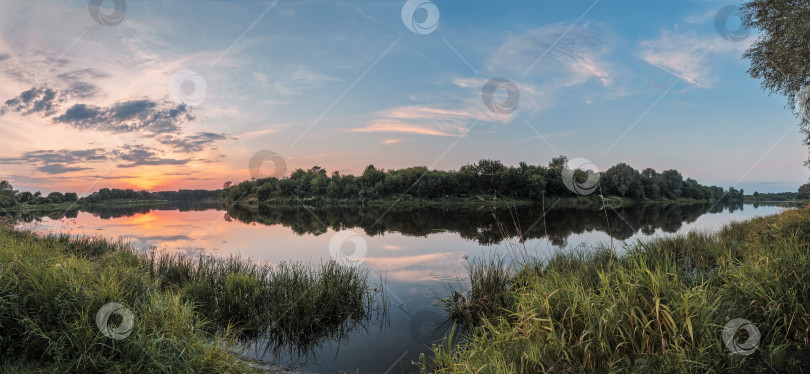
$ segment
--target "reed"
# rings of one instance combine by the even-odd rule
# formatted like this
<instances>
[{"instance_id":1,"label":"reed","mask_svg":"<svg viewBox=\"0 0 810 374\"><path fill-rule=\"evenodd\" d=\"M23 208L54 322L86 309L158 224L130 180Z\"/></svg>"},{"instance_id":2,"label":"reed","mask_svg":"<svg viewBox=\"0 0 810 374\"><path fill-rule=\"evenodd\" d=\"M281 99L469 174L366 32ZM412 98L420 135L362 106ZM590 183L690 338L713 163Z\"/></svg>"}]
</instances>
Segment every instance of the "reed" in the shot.
<instances>
[{"instance_id":1,"label":"reed","mask_svg":"<svg viewBox=\"0 0 810 374\"><path fill-rule=\"evenodd\" d=\"M797 368L810 367L810 208L801 208L726 226L717 233L697 232L627 244L624 256L613 256L609 246L603 245L584 250L556 254L546 261L519 265L514 274L512 286L497 296L485 295L484 300L503 300L505 305L497 310L478 308L480 319L458 318L453 303L446 304L452 318L470 329L452 344L446 342L432 346L433 352L418 363L422 370L440 373L629 372L796 372ZM733 318L744 318L758 327L761 337L755 351L748 356L731 352L721 339L723 328ZM470 272L470 284L480 283L497 270ZM476 298L475 293L469 292L455 298ZM483 263L498 267L496 260ZM469 300L470 306L484 301ZM741 341L748 337L741 334L736 337Z\"/></svg>"},{"instance_id":2,"label":"reed","mask_svg":"<svg viewBox=\"0 0 810 374\"><path fill-rule=\"evenodd\" d=\"M365 271L331 262L315 265L285 263L272 266L234 257L226 259L188 257L163 253L138 253L121 241L108 240L101 237L38 236L28 232L15 231L7 226L0 228L0 355L2 372L111 372L132 373L155 372L207 372L248 373L257 371L230 351L240 346L247 339L266 336L277 346L302 346L315 344L358 327L374 315L375 290L368 287ZM104 335L96 324L96 314L102 306L111 302L121 303L133 313L134 323L130 334L119 341ZM109 326L120 326L124 321L114 314Z\"/></svg>"}]
</instances>

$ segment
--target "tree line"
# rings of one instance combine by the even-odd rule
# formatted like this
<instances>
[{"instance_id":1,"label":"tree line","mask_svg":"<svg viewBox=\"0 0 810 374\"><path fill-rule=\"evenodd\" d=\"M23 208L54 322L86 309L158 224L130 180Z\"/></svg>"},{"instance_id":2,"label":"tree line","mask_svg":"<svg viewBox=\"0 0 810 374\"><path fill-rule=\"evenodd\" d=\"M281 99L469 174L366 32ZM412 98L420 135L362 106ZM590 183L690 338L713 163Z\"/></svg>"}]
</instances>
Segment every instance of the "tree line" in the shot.
<instances>
[{"instance_id":1,"label":"tree line","mask_svg":"<svg viewBox=\"0 0 810 374\"><path fill-rule=\"evenodd\" d=\"M143 190L139 191L128 189L115 189L103 188L98 191L81 198L79 202L98 203L111 200L162 200L178 202L191 202L205 200L219 199L222 192L221 190L212 190L194 189L196 190L183 189L176 191L158 191L152 192Z\"/></svg>"},{"instance_id":2,"label":"tree line","mask_svg":"<svg viewBox=\"0 0 810 374\"><path fill-rule=\"evenodd\" d=\"M552 159L547 165L532 165L522 162L517 166L507 166L496 160L481 160L476 163L464 165L457 171L430 170L423 166L386 170L369 165L360 176L343 175L336 171L330 174L323 168L315 166L308 170L298 169L286 178L273 177L247 180L239 183L226 182L223 187L225 200L232 202L248 196L254 196L260 201L297 198L363 199L410 198L430 199L491 197L530 201L539 201L543 198L574 197L578 195L567 188L562 177L568 161L564 155ZM599 185L604 196L615 196L639 201L646 200L673 200L683 198L699 200L739 201L743 199L744 190L731 187L726 190L717 186L705 186L690 178L685 178L676 170L666 170L660 173L650 167L639 171L624 163L619 163L600 174ZM578 183L585 183L591 171L576 170L573 176Z\"/></svg>"},{"instance_id":3,"label":"tree line","mask_svg":"<svg viewBox=\"0 0 810 374\"><path fill-rule=\"evenodd\" d=\"M0 207L10 207L19 204L43 204L69 202L74 202L79 199L78 194L71 192L64 193L58 192L50 192L47 196L43 196L41 192L18 191L14 190L13 186L6 180L0 180Z\"/></svg>"},{"instance_id":4,"label":"tree line","mask_svg":"<svg viewBox=\"0 0 810 374\"><path fill-rule=\"evenodd\" d=\"M184 189L176 191L159 191L153 192L142 190L107 188L103 188L85 197L80 197L74 192L52 192L44 197L40 192L16 191L7 180L0 180L0 207L10 207L20 204L28 204L33 205L65 203L69 202L88 203L99 203L117 200L146 200L184 202L191 202L205 200L219 200L222 194L222 190L192 190Z\"/></svg>"}]
</instances>

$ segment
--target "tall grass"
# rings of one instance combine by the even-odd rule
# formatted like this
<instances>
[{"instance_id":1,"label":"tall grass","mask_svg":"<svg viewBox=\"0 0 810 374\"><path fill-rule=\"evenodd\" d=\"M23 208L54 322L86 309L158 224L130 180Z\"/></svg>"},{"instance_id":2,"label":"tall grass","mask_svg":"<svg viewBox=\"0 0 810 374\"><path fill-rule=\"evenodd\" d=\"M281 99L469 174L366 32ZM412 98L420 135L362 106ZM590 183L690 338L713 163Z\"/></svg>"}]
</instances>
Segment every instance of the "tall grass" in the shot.
<instances>
[{"instance_id":1,"label":"tall grass","mask_svg":"<svg viewBox=\"0 0 810 374\"><path fill-rule=\"evenodd\" d=\"M445 301L451 317L471 330L454 344L435 345L431 356L419 362L423 370L442 373L629 372L802 372L800 368L810 367L810 209L802 208L727 226L717 233L696 232L630 244L622 257L613 256L609 247L598 246L588 251L557 253L546 262L524 263L513 269L512 288L503 288L500 296L485 293L484 301L468 301L466 305L476 305L489 300L503 300L496 309L478 308L481 318L469 319L457 303ZM761 337L756 351L749 355L741 355L728 350L721 338L723 327L733 318L744 318L758 327ZM495 274L502 274L503 263L485 260L485 269L470 272L472 284L483 284ZM448 301L474 297L475 293L467 292Z\"/></svg>"},{"instance_id":2,"label":"tall grass","mask_svg":"<svg viewBox=\"0 0 810 374\"><path fill-rule=\"evenodd\" d=\"M132 372L180 372L245 373L256 371L226 349L249 337L264 334L279 344L298 345L316 343L338 331L348 331L373 317L374 292L366 285L365 271L329 263L312 266L300 264L282 264L274 267L237 258L224 259L194 258L165 254L142 255L131 250L125 243L98 238L73 238L63 235L39 237L31 233L11 230L7 226L0 229L0 368L4 372ZM108 302L122 303L134 314L134 328L128 337L118 340L105 336L96 325L96 313ZM119 317L110 323L114 326L122 322Z\"/></svg>"},{"instance_id":3,"label":"tall grass","mask_svg":"<svg viewBox=\"0 0 810 374\"><path fill-rule=\"evenodd\" d=\"M339 337L379 316L382 311L377 298L378 294L367 286L367 270L340 265L334 261L313 265L296 263L264 264L236 257L221 259L206 257L195 258L172 254L151 252L147 257L150 275L162 289L183 289L184 298L195 305L196 309L209 320L221 327L230 326L240 340L249 342L262 337L272 349L291 348L303 353L310 347L331 338Z\"/></svg>"}]
</instances>

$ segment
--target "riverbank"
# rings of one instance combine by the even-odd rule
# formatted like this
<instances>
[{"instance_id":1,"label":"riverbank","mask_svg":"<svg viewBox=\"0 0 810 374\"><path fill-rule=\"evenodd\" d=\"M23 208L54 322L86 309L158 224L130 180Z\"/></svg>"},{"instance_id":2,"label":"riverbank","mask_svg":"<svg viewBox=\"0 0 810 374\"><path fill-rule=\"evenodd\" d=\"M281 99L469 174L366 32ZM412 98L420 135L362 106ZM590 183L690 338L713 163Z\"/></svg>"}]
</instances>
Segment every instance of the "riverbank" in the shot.
<instances>
[{"instance_id":1,"label":"riverbank","mask_svg":"<svg viewBox=\"0 0 810 374\"><path fill-rule=\"evenodd\" d=\"M447 343L434 345L432 354L422 358L419 363L424 371L443 373L625 372L796 372L795 368L810 367L810 208L804 207L744 222L730 224L716 233L698 232L630 244L625 255L617 257L605 246L582 251L557 254L543 261L533 261L519 244L512 245L512 255L519 265L509 266L501 259L478 260L470 264L470 280L455 288L443 301L450 315L468 330L455 346ZM735 333L732 339L723 340L724 329Z\"/></svg>"},{"instance_id":2,"label":"riverbank","mask_svg":"<svg viewBox=\"0 0 810 374\"><path fill-rule=\"evenodd\" d=\"M299 349L345 334L379 316L378 294L369 285L365 270L330 262L313 265L289 263L270 266L237 258L222 259L189 257L160 253L140 254L121 242L100 238L43 237L2 226L0 234L0 350L7 359L0 366L0 372L28 373L39 372L215 372L244 373L267 372L267 364L260 367L227 350L260 337L271 337L268 348Z\"/></svg>"},{"instance_id":3,"label":"riverbank","mask_svg":"<svg viewBox=\"0 0 810 374\"><path fill-rule=\"evenodd\" d=\"M148 200L126 199L112 200L95 203L88 203L79 201L58 203L38 204L19 204L8 207L3 207L2 210L11 213L46 212L62 212L84 208L123 208L141 206L159 206L168 203L168 200Z\"/></svg>"},{"instance_id":4,"label":"riverbank","mask_svg":"<svg viewBox=\"0 0 810 374\"><path fill-rule=\"evenodd\" d=\"M492 207L503 208L519 206L539 206L544 205L548 207L600 209L604 207L616 208L634 205L650 205L654 204L671 205L687 205L704 203L713 204L714 200L703 200L682 198L678 199L642 200L636 200L614 196L604 197L604 202L600 195L594 194L593 195L561 198L557 197L538 201L530 200L518 200L493 196L480 196L465 198L448 197L433 199L424 199L414 198L408 195L397 199L335 199L324 197L316 197L297 199L273 199L261 201L252 195L241 199L234 205L248 209L255 209L261 206L265 207L282 206L313 206L354 207L359 206L382 207L398 206L403 207L443 207L448 209L463 207Z\"/></svg>"}]
</instances>

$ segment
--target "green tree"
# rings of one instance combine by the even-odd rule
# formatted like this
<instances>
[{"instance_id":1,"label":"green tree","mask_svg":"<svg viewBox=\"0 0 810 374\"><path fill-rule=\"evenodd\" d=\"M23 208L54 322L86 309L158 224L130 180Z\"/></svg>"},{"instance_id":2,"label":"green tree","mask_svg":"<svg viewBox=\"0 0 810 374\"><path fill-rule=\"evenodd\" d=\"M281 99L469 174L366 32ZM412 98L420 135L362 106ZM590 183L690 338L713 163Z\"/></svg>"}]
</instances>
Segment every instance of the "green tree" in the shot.
<instances>
[{"instance_id":1,"label":"green tree","mask_svg":"<svg viewBox=\"0 0 810 374\"><path fill-rule=\"evenodd\" d=\"M805 185L800 186L798 190L797 199L810 199L810 183L803 184Z\"/></svg>"},{"instance_id":2,"label":"green tree","mask_svg":"<svg viewBox=\"0 0 810 374\"><path fill-rule=\"evenodd\" d=\"M64 201L64 196L62 193L58 192L52 192L47 195L48 202L53 203L60 203Z\"/></svg>"},{"instance_id":3,"label":"green tree","mask_svg":"<svg viewBox=\"0 0 810 374\"><path fill-rule=\"evenodd\" d=\"M801 113L810 113L810 89L806 88L810 82L810 9L810 2L791 0L751 0L744 3L741 8L743 24L761 31L759 35L743 56L752 62L748 71L753 78L760 79L762 88L769 92L787 96L787 107L798 110L801 122L800 126L805 136L804 144L810 146L810 115ZM810 158L804 163L810 167Z\"/></svg>"},{"instance_id":4,"label":"green tree","mask_svg":"<svg viewBox=\"0 0 810 374\"><path fill-rule=\"evenodd\" d=\"M19 192L16 197L17 201L21 203L26 203L30 202L34 199L34 195L30 192L29 191L25 191L23 192Z\"/></svg>"},{"instance_id":5,"label":"green tree","mask_svg":"<svg viewBox=\"0 0 810 374\"><path fill-rule=\"evenodd\" d=\"M640 173L625 163L620 163L605 171L602 175L601 181L609 193L616 194L621 196L638 195L639 191L630 191L634 188L637 189L641 187L637 182L639 182L641 178Z\"/></svg>"},{"instance_id":6,"label":"green tree","mask_svg":"<svg viewBox=\"0 0 810 374\"><path fill-rule=\"evenodd\" d=\"M665 184L670 194L669 198L675 198L680 197L682 193L683 181L683 177L678 171L674 170L666 170L661 173L661 179Z\"/></svg>"},{"instance_id":7,"label":"green tree","mask_svg":"<svg viewBox=\"0 0 810 374\"><path fill-rule=\"evenodd\" d=\"M14 191L12 185L8 181L4 180L0 180L0 207L8 207L16 205L17 201L16 196L17 191Z\"/></svg>"}]
</instances>

